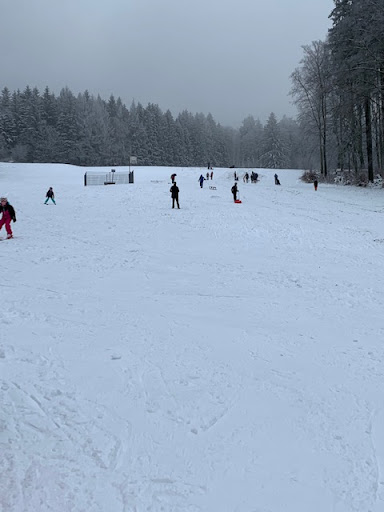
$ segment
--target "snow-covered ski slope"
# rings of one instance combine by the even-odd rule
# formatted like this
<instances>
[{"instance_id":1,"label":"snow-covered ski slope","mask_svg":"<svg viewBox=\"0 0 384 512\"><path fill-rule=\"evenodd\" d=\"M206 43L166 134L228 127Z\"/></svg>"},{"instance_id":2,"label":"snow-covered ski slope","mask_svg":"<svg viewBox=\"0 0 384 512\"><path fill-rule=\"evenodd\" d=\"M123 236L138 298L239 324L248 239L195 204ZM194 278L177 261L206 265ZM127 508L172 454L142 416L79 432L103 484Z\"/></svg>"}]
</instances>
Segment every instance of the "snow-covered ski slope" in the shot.
<instances>
[{"instance_id":1,"label":"snow-covered ski slope","mask_svg":"<svg viewBox=\"0 0 384 512\"><path fill-rule=\"evenodd\" d=\"M380 512L384 511L384 191L320 185L318 191L299 181L299 171L278 171L281 187L274 186L273 170L259 170L260 183L239 184L241 204L232 203L233 170L214 169L214 179L199 189L198 177L205 169L135 168L135 185L83 187L83 168L61 165L4 164L0 165L0 195L6 194L16 210L15 239L1 243L0 372L0 512ZM170 175L176 171L181 210L171 210ZM49 185L55 189L57 206L43 204Z\"/></svg>"}]
</instances>

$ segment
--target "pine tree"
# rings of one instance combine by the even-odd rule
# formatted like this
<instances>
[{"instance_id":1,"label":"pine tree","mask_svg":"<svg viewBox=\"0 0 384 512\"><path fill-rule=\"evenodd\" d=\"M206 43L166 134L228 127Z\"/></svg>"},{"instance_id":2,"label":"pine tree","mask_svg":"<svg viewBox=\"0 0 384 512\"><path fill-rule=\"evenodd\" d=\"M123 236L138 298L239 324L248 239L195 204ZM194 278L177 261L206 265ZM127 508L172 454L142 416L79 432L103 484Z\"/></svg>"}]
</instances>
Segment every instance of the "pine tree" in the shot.
<instances>
[{"instance_id":1,"label":"pine tree","mask_svg":"<svg viewBox=\"0 0 384 512\"><path fill-rule=\"evenodd\" d=\"M16 128L16 124L12 113L11 104L11 94L8 88L6 87L1 91L0 104L0 158L7 159L10 157L12 149L16 142L17 137Z\"/></svg>"},{"instance_id":2,"label":"pine tree","mask_svg":"<svg viewBox=\"0 0 384 512\"><path fill-rule=\"evenodd\" d=\"M266 126L264 127L263 144L263 153L261 157L262 167L277 169L281 168L285 168L287 164L286 153L286 148L280 132L276 117L274 113L271 113L268 119Z\"/></svg>"},{"instance_id":3,"label":"pine tree","mask_svg":"<svg viewBox=\"0 0 384 512\"><path fill-rule=\"evenodd\" d=\"M76 99L70 90L67 88L62 89L58 98L58 116L57 129L60 145L58 149L58 155L61 162L66 163L76 164L80 163L80 159L78 155L78 145L80 138L80 128L78 123L78 119L76 105Z\"/></svg>"},{"instance_id":4,"label":"pine tree","mask_svg":"<svg viewBox=\"0 0 384 512\"><path fill-rule=\"evenodd\" d=\"M254 116L249 116L243 120L243 121L239 131L240 137L240 150L242 158L241 165L247 167L257 167L260 163L260 159L262 151L263 133L263 126L259 120L255 121Z\"/></svg>"}]
</instances>

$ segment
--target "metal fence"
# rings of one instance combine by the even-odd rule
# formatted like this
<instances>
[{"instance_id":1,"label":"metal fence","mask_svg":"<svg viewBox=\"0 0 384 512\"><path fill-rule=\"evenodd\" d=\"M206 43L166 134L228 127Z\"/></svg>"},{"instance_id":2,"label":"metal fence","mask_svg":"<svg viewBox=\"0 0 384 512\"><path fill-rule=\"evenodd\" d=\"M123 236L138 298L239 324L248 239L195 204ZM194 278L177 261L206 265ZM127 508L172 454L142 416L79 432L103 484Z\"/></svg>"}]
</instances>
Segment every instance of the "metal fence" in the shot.
<instances>
[{"instance_id":1,"label":"metal fence","mask_svg":"<svg viewBox=\"0 0 384 512\"><path fill-rule=\"evenodd\" d=\"M84 186L101 185L128 184L134 183L134 171L126 172L116 172L112 170L106 173L98 172L86 172L84 175Z\"/></svg>"}]
</instances>

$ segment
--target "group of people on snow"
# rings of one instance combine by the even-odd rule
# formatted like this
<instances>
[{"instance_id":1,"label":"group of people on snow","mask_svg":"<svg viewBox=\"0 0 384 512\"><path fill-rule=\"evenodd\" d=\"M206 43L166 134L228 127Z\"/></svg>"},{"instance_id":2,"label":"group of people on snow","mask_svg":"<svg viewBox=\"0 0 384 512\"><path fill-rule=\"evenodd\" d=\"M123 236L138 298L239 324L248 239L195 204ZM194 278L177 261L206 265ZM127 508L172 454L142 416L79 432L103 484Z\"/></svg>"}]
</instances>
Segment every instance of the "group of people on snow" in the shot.
<instances>
[{"instance_id":1,"label":"group of people on snow","mask_svg":"<svg viewBox=\"0 0 384 512\"><path fill-rule=\"evenodd\" d=\"M174 185L170 189L172 200L172 208L174 208L176 203L178 208L180 208L178 199L179 193L179 189L176 184L175 179L176 175L175 173L171 175L172 184ZM237 185L239 178L235 170L234 175L235 182L231 189L232 194L234 202L240 202L238 199L238 194L239 190ZM251 183L256 183L259 177L258 173L252 171L251 176L247 171L243 177L243 182L248 183L251 179ZM207 172L205 178L202 173L198 179L201 188L203 188L204 181L211 179L213 179L213 172L209 173ZM276 172L274 176L275 185L282 185ZM317 192L318 185L318 181L316 178L314 181L314 188Z\"/></svg>"},{"instance_id":2,"label":"group of people on snow","mask_svg":"<svg viewBox=\"0 0 384 512\"><path fill-rule=\"evenodd\" d=\"M8 202L8 198L4 196L0 198L0 212L2 216L0 220L0 231L4 225L7 235L7 239L13 238L13 233L11 227L11 222L16 222L16 216L14 207ZM50 187L46 194L46 199L44 203L46 205L50 199L56 206L55 195L52 187Z\"/></svg>"},{"instance_id":3,"label":"group of people on snow","mask_svg":"<svg viewBox=\"0 0 384 512\"><path fill-rule=\"evenodd\" d=\"M257 173L253 171L252 170L251 177L251 183L256 183L258 180L258 173Z\"/></svg>"},{"instance_id":4,"label":"group of people on snow","mask_svg":"<svg viewBox=\"0 0 384 512\"><path fill-rule=\"evenodd\" d=\"M16 222L16 217L15 210L11 204L8 201L7 197L0 197L0 212L2 216L0 220L0 231L4 225L7 233L7 239L13 238L13 233L11 227L11 221ZM175 180L177 174L173 173L171 176L172 185L170 190L172 201L172 208L174 208L176 203L178 209L180 209L179 200L179 189ZM235 170L234 175L235 182L231 189L234 202L237 202L238 188L237 186L238 178L237 174ZM44 203L47 205L50 199L56 206L55 195L52 187L50 187L46 194L46 199ZM213 179L213 170L210 173L206 172L206 178L201 174L198 180L202 189L205 180ZM252 171L251 178L251 182L258 182L258 174ZM277 174L275 173L274 177L275 181L275 185L281 185ZM247 171L242 180L247 183L249 179L249 175ZM318 185L318 181L316 178L313 183L315 191L317 191Z\"/></svg>"},{"instance_id":5,"label":"group of people on snow","mask_svg":"<svg viewBox=\"0 0 384 512\"><path fill-rule=\"evenodd\" d=\"M170 190L172 201L172 208L174 208L176 202L177 208L180 208L179 203L179 189L175 180L175 179L177 175L178 174L174 173L170 176L172 184ZM202 173L197 181L200 183L200 188L203 188L204 181L209 179L213 180L213 173L212 166L208 168L212 171L206 173L206 177L204 177Z\"/></svg>"}]
</instances>

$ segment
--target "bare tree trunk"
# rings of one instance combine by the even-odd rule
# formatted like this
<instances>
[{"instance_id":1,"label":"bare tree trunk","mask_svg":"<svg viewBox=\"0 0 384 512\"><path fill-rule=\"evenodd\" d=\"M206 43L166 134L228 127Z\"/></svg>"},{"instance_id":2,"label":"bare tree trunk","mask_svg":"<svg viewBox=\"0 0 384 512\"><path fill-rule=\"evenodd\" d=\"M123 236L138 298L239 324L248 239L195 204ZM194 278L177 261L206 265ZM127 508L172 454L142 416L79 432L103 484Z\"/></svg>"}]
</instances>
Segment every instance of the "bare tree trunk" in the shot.
<instances>
[{"instance_id":1,"label":"bare tree trunk","mask_svg":"<svg viewBox=\"0 0 384 512\"><path fill-rule=\"evenodd\" d=\"M358 118L357 116L358 130L357 132L358 136L358 148L357 148L359 160L359 171L364 168L365 162L364 158L363 139L363 110L361 105L359 103L358 108Z\"/></svg>"},{"instance_id":2,"label":"bare tree trunk","mask_svg":"<svg viewBox=\"0 0 384 512\"><path fill-rule=\"evenodd\" d=\"M380 93L374 96L376 96L374 105L372 105L372 112L373 134L374 147L375 163L375 169L381 169L381 124L380 101Z\"/></svg>"},{"instance_id":3,"label":"bare tree trunk","mask_svg":"<svg viewBox=\"0 0 384 512\"><path fill-rule=\"evenodd\" d=\"M328 173L327 164L327 146L326 148L327 142L327 114L326 103L325 94L322 98L322 126L323 134L322 139L323 145L322 149L323 157L324 172L324 176L326 179Z\"/></svg>"},{"instance_id":4,"label":"bare tree trunk","mask_svg":"<svg viewBox=\"0 0 384 512\"><path fill-rule=\"evenodd\" d=\"M379 149L379 157L378 166L381 172L381 175L384 176L384 90L383 77L382 75L384 67L380 67L378 71L379 79L379 106L378 111L379 121L378 125L379 133L379 143L378 141Z\"/></svg>"},{"instance_id":5,"label":"bare tree trunk","mask_svg":"<svg viewBox=\"0 0 384 512\"><path fill-rule=\"evenodd\" d=\"M347 150L344 139L344 122L342 114L342 99L340 95L338 95L337 104L331 113L332 115L334 126L334 132L336 141L337 153L337 164L336 162L337 169L344 170L347 153Z\"/></svg>"},{"instance_id":6,"label":"bare tree trunk","mask_svg":"<svg viewBox=\"0 0 384 512\"><path fill-rule=\"evenodd\" d=\"M362 145L362 139L361 110L352 103L351 102L350 109L350 138L351 142L350 149L352 165L353 170L357 173L360 171L363 164L361 159L363 150Z\"/></svg>"},{"instance_id":7,"label":"bare tree trunk","mask_svg":"<svg viewBox=\"0 0 384 512\"><path fill-rule=\"evenodd\" d=\"M368 96L365 100L365 113L366 135L366 147L367 151L368 169L368 180L372 183L374 178L373 171L373 162L372 139L372 135L371 114L371 110L370 99Z\"/></svg>"}]
</instances>

